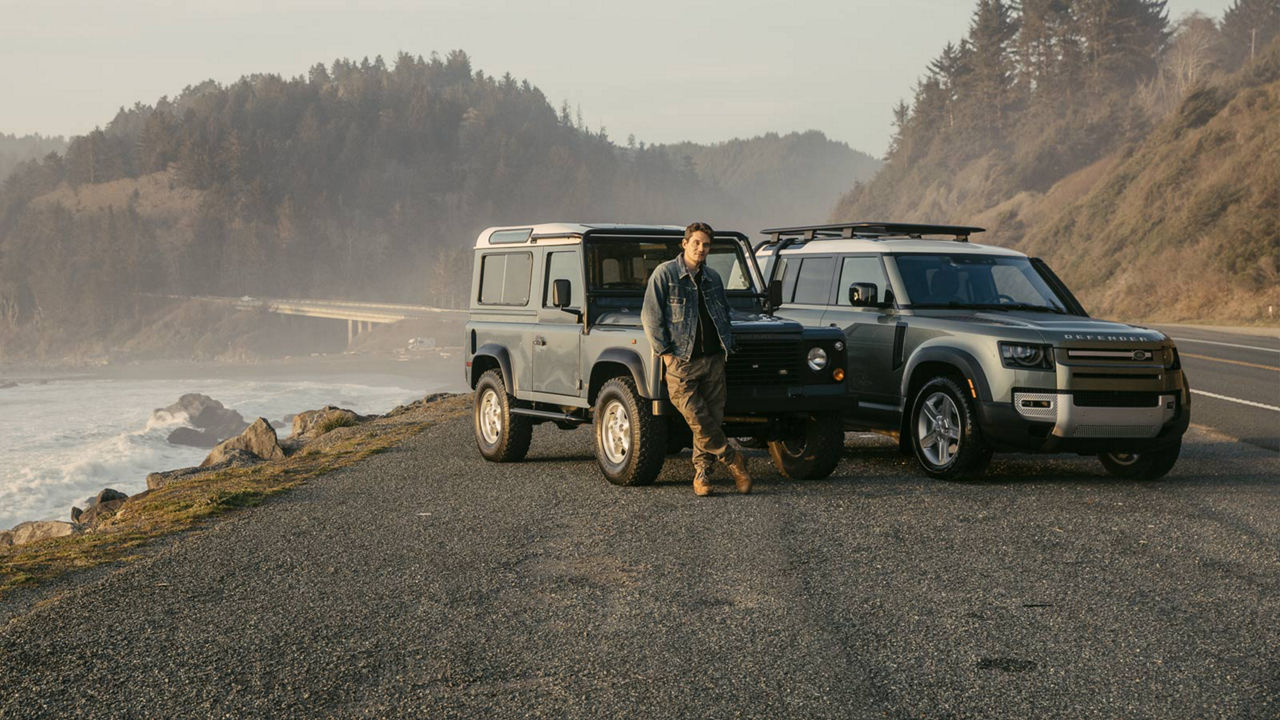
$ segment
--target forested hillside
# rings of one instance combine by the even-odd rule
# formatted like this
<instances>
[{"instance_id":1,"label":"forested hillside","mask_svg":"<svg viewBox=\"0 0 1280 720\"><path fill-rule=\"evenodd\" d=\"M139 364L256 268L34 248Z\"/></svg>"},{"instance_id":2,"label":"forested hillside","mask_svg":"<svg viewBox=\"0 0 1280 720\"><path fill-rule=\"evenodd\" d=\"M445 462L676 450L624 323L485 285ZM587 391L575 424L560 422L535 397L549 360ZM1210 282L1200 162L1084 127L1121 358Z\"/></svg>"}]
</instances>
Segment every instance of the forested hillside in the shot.
<instances>
[{"instance_id":1,"label":"forested hillside","mask_svg":"<svg viewBox=\"0 0 1280 720\"><path fill-rule=\"evenodd\" d=\"M1011 246L1046 257L1094 313L1127 318L1231 323L1280 321L1280 1L1236 0L1219 21L1197 14L1170 25L1164 3L1147 0L1027 0L1018 4L979 0L967 38L943 49L918 85L913 100L896 108L896 132L883 170L873 181L855 186L836 206L836 219L896 219L975 223L991 229L981 240Z\"/></svg>"},{"instance_id":2,"label":"forested hillside","mask_svg":"<svg viewBox=\"0 0 1280 720\"><path fill-rule=\"evenodd\" d=\"M147 294L322 297L460 306L470 277L470 244L487 225L570 219L682 223L698 218L755 231L762 222L759 197L829 197L871 171L864 157L815 133L741 141L710 148L619 147L603 131L583 128L564 105L558 110L530 83L474 71L466 54L456 51L444 58L401 55L389 66L380 59L313 66L307 77L251 76L225 87L211 82L188 88L177 98L123 110L102 129L72 139L64 154L24 163L5 181L0 197L0 358L50 359L68 355L118 356L123 349L155 350L155 326L181 328L183 346L214 347L189 325L226 324L201 309L166 317L165 303ZM789 151L828 156L821 177L778 175L776 165Z\"/></svg>"},{"instance_id":3,"label":"forested hillside","mask_svg":"<svg viewBox=\"0 0 1280 720\"><path fill-rule=\"evenodd\" d=\"M65 150L67 143L61 136L49 137L37 134L18 136L10 134L0 133L0 181L4 180L19 164L29 160L36 160L44 157L50 153L61 153Z\"/></svg>"}]
</instances>

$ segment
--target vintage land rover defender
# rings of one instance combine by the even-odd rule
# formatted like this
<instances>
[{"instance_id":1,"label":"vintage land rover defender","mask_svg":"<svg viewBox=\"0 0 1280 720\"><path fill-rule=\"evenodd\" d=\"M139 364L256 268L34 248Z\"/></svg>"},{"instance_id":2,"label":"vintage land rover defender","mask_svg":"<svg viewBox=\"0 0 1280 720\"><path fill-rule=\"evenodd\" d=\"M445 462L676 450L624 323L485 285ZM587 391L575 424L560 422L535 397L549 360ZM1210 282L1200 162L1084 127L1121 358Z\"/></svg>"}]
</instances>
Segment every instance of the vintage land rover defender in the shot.
<instances>
[{"instance_id":1,"label":"vintage land rover defender","mask_svg":"<svg viewBox=\"0 0 1280 720\"><path fill-rule=\"evenodd\" d=\"M475 392L474 429L479 452L490 461L519 461L527 453L534 424L550 422L565 429L594 422L596 457L607 480L621 486L653 482L668 454L690 444L691 432L667 399L662 364L652 352L639 321L648 277L658 265L680 254L683 227L600 224L543 224L485 229L477 238L465 346L465 377ZM768 442L772 460L780 472L791 478L820 478L832 473L841 456L844 436L838 413L845 403L845 349L843 332L830 328L805 329L801 324L766 315L768 295L745 235L717 231L707 262L724 280L737 348L727 361L726 431L732 436L751 436Z\"/></svg>"},{"instance_id":2,"label":"vintage land rover defender","mask_svg":"<svg viewBox=\"0 0 1280 720\"><path fill-rule=\"evenodd\" d=\"M1096 453L1107 471L1119 477L1150 479L1165 475L1175 464L1190 416L1190 393L1175 346L1167 336L1155 330L1092 319L1046 263L1011 250L967 242L977 227L880 223L851 223L768 229L756 253L769 278L783 280L781 315L811 326L844 329L850 354L847 381L853 399L845 415L848 427L897 432L902 450L913 453L927 474L944 479L980 475L994 451Z\"/></svg>"}]
</instances>

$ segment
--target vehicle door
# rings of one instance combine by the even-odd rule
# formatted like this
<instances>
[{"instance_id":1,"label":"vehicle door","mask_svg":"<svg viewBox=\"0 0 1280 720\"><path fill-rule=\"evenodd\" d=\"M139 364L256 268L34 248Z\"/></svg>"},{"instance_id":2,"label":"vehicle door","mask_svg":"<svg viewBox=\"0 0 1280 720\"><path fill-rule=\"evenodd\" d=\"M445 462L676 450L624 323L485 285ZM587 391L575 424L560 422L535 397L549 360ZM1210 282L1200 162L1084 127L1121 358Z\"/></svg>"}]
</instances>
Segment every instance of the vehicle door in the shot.
<instances>
[{"instance_id":1,"label":"vehicle door","mask_svg":"<svg viewBox=\"0 0 1280 720\"><path fill-rule=\"evenodd\" d=\"M533 391L577 397L581 387L580 352L582 329L580 318L584 303L581 251L576 247L561 249L548 248L545 254L542 271L542 292L537 325L533 334ZM570 286L569 308L555 308L553 301L553 286L556 279L568 279Z\"/></svg>"},{"instance_id":2,"label":"vehicle door","mask_svg":"<svg viewBox=\"0 0 1280 720\"><path fill-rule=\"evenodd\" d=\"M822 324L841 328L846 334L848 366L846 383L865 411L871 405L896 406L901 373L901 345L905 336L906 324L894 309L892 294L881 257L874 254L852 254L839 257L840 270L835 300L823 315ZM855 283L874 285L876 289L876 303L870 304L863 300L854 305L850 293Z\"/></svg>"},{"instance_id":3,"label":"vehicle door","mask_svg":"<svg viewBox=\"0 0 1280 720\"><path fill-rule=\"evenodd\" d=\"M835 255L794 255L780 259L783 264L779 269L783 282L782 306L777 315L799 322L807 327L821 327L823 315L831 301L836 268Z\"/></svg>"}]
</instances>

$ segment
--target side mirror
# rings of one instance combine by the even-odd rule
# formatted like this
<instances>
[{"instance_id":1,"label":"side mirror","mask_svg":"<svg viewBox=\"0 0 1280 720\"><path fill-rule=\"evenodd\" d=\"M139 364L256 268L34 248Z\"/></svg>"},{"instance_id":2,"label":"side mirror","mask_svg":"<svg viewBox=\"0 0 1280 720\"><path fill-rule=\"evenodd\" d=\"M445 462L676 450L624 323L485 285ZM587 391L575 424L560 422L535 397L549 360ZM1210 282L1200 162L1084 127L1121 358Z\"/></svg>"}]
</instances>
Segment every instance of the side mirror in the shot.
<instances>
[{"instance_id":1,"label":"side mirror","mask_svg":"<svg viewBox=\"0 0 1280 720\"><path fill-rule=\"evenodd\" d=\"M775 309L781 306L782 302L782 281L777 279L770 282L768 289L768 303L771 308Z\"/></svg>"},{"instance_id":2,"label":"side mirror","mask_svg":"<svg viewBox=\"0 0 1280 720\"><path fill-rule=\"evenodd\" d=\"M571 285L569 279L557 279L553 281L552 298L552 302L553 306L559 309L563 309L572 304L571 289Z\"/></svg>"},{"instance_id":3,"label":"side mirror","mask_svg":"<svg viewBox=\"0 0 1280 720\"><path fill-rule=\"evenodd\" d=\"M868 283L857 282L849 284L848 293L848 299L850 304L854 306L873 306L877 305L878 289L874 283Z\"/></svg>"}]
</instances>

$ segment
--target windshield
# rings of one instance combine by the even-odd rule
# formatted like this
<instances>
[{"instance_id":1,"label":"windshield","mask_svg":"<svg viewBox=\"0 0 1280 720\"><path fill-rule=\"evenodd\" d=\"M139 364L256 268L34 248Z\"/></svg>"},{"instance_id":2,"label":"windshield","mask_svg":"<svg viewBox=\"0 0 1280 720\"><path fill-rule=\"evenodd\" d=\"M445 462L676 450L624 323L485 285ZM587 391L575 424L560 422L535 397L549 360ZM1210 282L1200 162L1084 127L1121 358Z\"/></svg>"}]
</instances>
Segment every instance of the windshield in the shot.
<instances>
[{"instance_id":1,"label":"windshield","mask_svg":"<svg viewBox=\"0 0 1280 720\"><path fill-rule=\"evenodd\" d=\"M1065 313L1068 304L1059 298L1026 257L961 254L903 254L892 256L910 302L906 307L945 308L952 307L1017 310L1030 310Z\"/></svg>"},{"instance_id":2,"label":"windshield","mask_svg":"<svg viewBox=\"0 0 1280 720\"><path fill-rule=\"evenodd\" d=\"M586 268L588 289L593 292L644 293L650 275L660 264L674 258L682 252L680 237L659 237L655 238L593 238L586 246ZM742 254L740 244L731 239L716 237L705 263L719 274L729 295L753 292L751 274Z\"/></svg>"}]
</instances>

